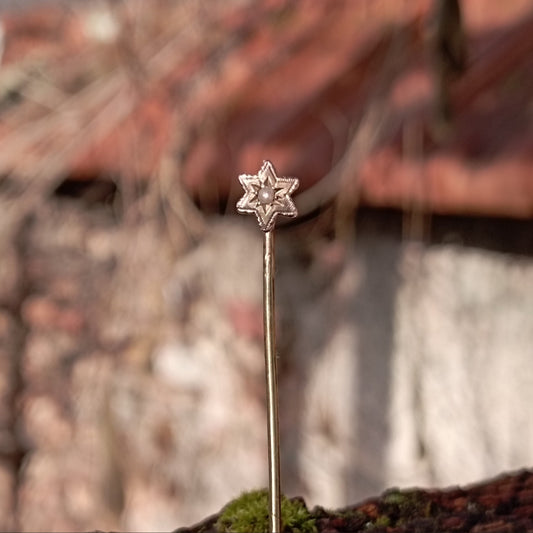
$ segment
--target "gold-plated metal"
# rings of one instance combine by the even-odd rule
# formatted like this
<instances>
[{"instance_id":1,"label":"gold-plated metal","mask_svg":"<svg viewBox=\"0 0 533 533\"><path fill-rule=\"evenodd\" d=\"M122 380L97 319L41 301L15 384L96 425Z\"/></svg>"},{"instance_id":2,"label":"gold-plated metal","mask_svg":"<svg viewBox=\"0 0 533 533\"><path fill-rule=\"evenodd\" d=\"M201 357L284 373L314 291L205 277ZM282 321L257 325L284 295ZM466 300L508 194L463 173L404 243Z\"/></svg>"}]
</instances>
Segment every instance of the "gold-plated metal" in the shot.
<instances>
[{"instance_id":1,"label":"gold-plated metal","mask_svg":"<svg viewBox=\"0 0 533 533\"><path fill-rule=\"evenodd\" d=\"M244 189L245 193L236 205L239 212L255 214L260 226L264 233L263 254L263 309L267 404L268 463L269 467L269 509L270 529L271 533L281 533L281 493L280 448L277 381L277 365L275 349L275 302L274 277L275 267L274 226L277 214L293 217L297 216L297 210L290 196L300 183L296 178L278 178L271 162L265 161L257 175L240 175L239 179Z\"/></svg>"},{"instance_id":2,"label":"gold-plated metal","mask_svg":"<svg viewBox=\"0 0 533 533\"><path fill-rule=\"evenodd\" d=\"M270 231L274 226L277 214L292 217L297 217L297 210L290 195L298 188L299 181L295 178L278 177L271 162L265 160L257 175L249 175L243 174L239 176L239 180L245 191L245 195L237 202L237 210L241 213L255 214L258 220L260 228L264 231Z\"/></svg>"},{"instance_id":3,"label":"gold-plated metal","mask_svg":"<svg viewBox=\"0 0 533 533\"><path fill-rule=\"evenodd\" d=\"M264 328L264 341L267 397L267 421L269 472L269 494L270 524L272 533L281 533L281 496L280 451L277 380L277 365L275 349L275 317L274 268L275 261L274 246L274 234L272 230L264 233L263 257L264 261L263 278L263 300L264 310L263 314Z\"/></svg>"}]
</instances>

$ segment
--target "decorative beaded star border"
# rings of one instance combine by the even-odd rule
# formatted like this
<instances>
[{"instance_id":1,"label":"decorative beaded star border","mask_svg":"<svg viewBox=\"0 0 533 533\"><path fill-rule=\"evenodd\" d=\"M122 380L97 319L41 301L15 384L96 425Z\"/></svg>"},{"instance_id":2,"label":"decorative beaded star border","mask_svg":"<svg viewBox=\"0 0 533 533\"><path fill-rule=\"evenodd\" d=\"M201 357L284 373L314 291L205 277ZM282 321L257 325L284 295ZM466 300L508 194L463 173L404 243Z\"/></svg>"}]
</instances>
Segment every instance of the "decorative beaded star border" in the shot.
<instances>
[{"instance_id":1,"label":"decorative beaded star border","mask_svg":"<svg viewBox=\"0 0 533 533\"><path fill-rule=\"evenodd\" d=\"M297 217L297 209L290 195L299 187L299 180L295 178L278 177L271 161L265 161L257 175L240 174L239 180L245 192L237 204L237 209L239 213L255 214L259 223L260 228L265 232L269 231L273 228L276 216L281 215L292 217Z\"/></svg>"}]
</instances>

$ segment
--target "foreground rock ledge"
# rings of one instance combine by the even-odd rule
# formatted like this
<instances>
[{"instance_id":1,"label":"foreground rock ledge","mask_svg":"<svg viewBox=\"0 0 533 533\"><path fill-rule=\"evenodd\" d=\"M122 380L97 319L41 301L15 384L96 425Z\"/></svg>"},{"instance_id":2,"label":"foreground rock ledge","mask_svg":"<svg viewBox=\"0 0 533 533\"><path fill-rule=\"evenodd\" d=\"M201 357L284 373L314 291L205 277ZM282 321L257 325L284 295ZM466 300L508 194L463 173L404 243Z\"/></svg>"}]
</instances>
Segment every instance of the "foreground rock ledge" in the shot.
<instances>
[{"instance_id":1,"label":"foreground rock ledge","mask_svg":"<svg viewBox=\"0 0 533 533\"><path fill-rule=\"evenodd\" d=\"M510 474L505 474L493 479L463 488L450 488L443 490L428 490L414 489L400 490L392 489L385 492L379 497L370 499L356 505L333 511L329 511L317 507L310 512L316 519L318 533L341 533L369 531L376 533L413 533L456 532L489 533L533 532L533 470L523 470ZM216 514L191 527L178 529L173 533L218 533L215 526L219 515Z\"/></svg>"}]
</instances>

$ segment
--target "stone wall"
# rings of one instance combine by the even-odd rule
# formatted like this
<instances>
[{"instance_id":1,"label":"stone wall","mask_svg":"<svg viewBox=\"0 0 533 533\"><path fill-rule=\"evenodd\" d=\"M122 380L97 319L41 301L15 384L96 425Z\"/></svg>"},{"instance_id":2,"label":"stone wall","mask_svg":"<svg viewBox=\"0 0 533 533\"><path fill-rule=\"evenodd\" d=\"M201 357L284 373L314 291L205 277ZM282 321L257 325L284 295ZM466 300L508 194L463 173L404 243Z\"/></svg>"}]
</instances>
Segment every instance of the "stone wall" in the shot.
<instances>
[{"instance_id":1,"label":"stone wall","mask_svg":"<svg viewBox=\"0 0 533 533\"><path fill-rule=\"evenodd\" d=\"M209 221L202 237L191 241L177 222L152 210L150 216L122 216L110 206L56 195L32 211L2 223L0 309L0 530L169 530L203 519L241 491L267 484L261 303L261 235L252 219L226 217ZM391 485L437 485L468 482L533 462L533 420L529 415L533 392L533 308L533 267L530 222L434 219L427 239L405 239L402 217L378 211L360 212L355 234L345 243L327 238L316 221L277 231L277 271L278 335L284 492L304 496L310 505L339 506L373 495Z\"/></svg>"}]
</instances>

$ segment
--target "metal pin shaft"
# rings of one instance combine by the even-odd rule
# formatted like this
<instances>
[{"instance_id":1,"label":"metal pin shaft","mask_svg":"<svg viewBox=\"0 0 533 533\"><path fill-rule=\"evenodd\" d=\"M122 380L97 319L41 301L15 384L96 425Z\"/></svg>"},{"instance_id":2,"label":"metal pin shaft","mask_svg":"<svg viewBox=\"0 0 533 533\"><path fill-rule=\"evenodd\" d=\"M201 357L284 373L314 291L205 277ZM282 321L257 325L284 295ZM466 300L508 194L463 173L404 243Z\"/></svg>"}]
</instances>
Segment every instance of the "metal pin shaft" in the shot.
<instances>
[{"instance_id":1,"label":"metal pin shaft","mask_svg":"<svg viewBox=\"0 0 533 533\"><path fill-rule=\"evenodd\" d=\"M280 471L279 432L277 379L277 368L275 348L275 302L274 279L274 232L272 230L264 232L264 244L263 249L264 253L263 274L263 311L267 401L267 410L268 422L267 426L268 440L269 488L270 532L275 533L281 533L281 490Z\"/></svg>"},{"instance_id":2,"label":"metal pin shaft","mask_svg":"<svg viewBox=\"0 0 533 533\"><path fill-rule=\"evenodd\" d=\"M275 347L275 312L274 289L274 222L278 215L297 217L297 209L290 195L298 188L299 182L297 178L278 177L271 162L265 160L257 175L240 174L239 180L244 189L244 194L237 204L238 213L255 214L264 235L263 290L263 311L267 401L268 464L269 468L269 516L271 533L281 533L281 502L279 418L278 413L277 370Z\"/></svg>"}]
</instances>

